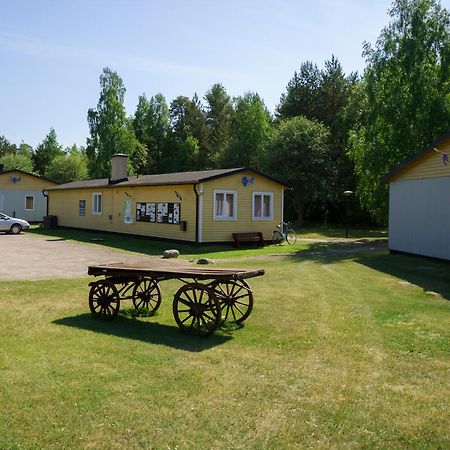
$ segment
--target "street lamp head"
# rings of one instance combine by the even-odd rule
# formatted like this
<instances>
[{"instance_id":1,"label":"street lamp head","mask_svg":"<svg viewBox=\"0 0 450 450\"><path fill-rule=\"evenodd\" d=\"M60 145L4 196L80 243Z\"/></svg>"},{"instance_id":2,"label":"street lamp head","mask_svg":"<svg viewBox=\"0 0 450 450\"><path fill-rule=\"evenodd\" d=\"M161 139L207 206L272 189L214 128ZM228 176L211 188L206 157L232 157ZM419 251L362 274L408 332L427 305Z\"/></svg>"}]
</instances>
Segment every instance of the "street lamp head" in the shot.
<instances>
[{"instance_id":1,"label":"street lamp head","mask_svg":"<svg viewBox=\"0 0 450 450\"><path fill-rule=\"evenodd\" d=\"M353 195L353 191L347 190L343 192L343 194L348 197L352 195Z\"/></svg>"}]
</instances>

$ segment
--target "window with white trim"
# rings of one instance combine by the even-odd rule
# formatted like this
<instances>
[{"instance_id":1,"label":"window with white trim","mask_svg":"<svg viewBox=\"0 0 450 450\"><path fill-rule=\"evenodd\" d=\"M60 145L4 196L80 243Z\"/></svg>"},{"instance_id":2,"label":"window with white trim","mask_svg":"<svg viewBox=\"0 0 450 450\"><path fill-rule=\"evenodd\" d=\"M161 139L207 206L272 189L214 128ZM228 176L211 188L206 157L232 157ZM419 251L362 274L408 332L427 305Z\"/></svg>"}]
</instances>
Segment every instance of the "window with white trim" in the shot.
<instances>
[{"instance_id":1,"label":"window with white trim","mask_svg":"<svg viewBox=\"0 0 450 450\"><path fill-rule=\"evenodd\" d=\"M253 192L252 209L252 220L273 220L273 192Z\"/></svg>"},{"instance_id":2,"label":"window with white trim","mask_svg":"<svg viewBox=\"0 0 450 450\"><path fill-rule=\"evenodd\" d=\"M32 195L30 196L25 196L25 210L28 211L34 211L34 196Z\"/></svg>"},{"instance_id":3,"label":"window with white trim","mask_svg":"<svg viewBox=\"0 0 450 450\"><path fill-rule=\"evenodd\" d=\"M102 213L102 193L93 193L92 200L92 214L95 215L101 215Z\"/></svg>"},{"instance_id":4,"label":"window with white trim","mask_svg":"<svg viewBox=\"0 0 450 450\"><path fill-rule=\"evenodd\" d=\"M214 190L214 220L231 220L237 220L237 191L218 190Z\"/></svg>"}]
</instances>

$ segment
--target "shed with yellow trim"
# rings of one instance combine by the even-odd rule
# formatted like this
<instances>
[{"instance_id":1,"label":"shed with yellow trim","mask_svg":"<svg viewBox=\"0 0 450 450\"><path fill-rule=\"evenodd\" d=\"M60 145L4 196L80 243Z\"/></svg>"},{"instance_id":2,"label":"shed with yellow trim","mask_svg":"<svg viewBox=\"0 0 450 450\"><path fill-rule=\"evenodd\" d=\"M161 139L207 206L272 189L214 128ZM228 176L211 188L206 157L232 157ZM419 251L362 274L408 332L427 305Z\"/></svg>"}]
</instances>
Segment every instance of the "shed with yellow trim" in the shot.
<instances>
[{"instance_id":1,"label":"shed with yellow trim","mask_svg":"<svg viewBox=\"0 0 450 450\"><path fill-rule=\"evenodd\" d=\"M386 175L383 180L389 182L389 246L390 250L450 260L450 165L449 161L450 147L450 134L448 134L405 161Z\"/></svg>"},{"instance_id":2,"label":"shed with yellow trim","mask_svg":"<svg viewBox=\"0 0 450 450\"><path fill-rule=\"evenodd\" d=\"M119 154L112 157L112 176L107 179L80 181L59 185L48 190L49 214L57 216L59 226L115 232L199 243L232 242L232 233L255 231L262 232L265 240L269 240L275 226L283 220L283 206L284 184L268 176L248 168L222 169L127 177L127 155Z\"/></svg>"},{"instance_id":3,"label":"shed with yellow trim","mask_svg":"<svg viewBox=\"0 0 450 450\"><path fill-rule=\"evenodd\" d=\"M43 177L38 176L21 170L8 170L6 171L0 171L0 211L9 216L18 218L33 222L37 222L42 221L47 212L47 200L42 191L57 185L56 183Z\"/></svg>"}]
</instances>

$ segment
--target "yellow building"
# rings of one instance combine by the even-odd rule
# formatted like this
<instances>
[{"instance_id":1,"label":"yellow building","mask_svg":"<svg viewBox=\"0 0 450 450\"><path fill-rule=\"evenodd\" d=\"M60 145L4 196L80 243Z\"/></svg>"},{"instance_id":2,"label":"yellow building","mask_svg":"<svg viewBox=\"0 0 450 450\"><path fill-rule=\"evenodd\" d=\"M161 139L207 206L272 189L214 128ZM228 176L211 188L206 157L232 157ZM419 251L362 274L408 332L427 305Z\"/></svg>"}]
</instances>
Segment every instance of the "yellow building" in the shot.
<instances>
[{"instance_id":1,"label":"yellow building","mask_svg":"<svg viewBox=\"0 0 450 450\"><path fill-rule=\"evenodd\" d=\"M450 260L450 164L449 160L450 150L450 134L440 139L405 161L385 176L384 180L389 182L389 246L390 250Z\"/></svg>"},{"instance_id":2,"label":"yellow building","mask_svg":"<svg viewBox=\"0 0 450 450\"><path fill-rule=\"evenodd\" d=\"M42 191L57 185L55 182L20 170L9 170L0 172L0 211L7 215L33 222L42 221L47 212L47 199L44 195Z\"/></svg>"},{"instance_id":3,"label":"yellow building","mask_svg":"<svg viewBox=\"0 0 450 450\"><path fill-rule=\"evenodd\" d=\"M275 226L283 220L283 194L285 185L267 176L250 169L241 168L199 171L127 177L126 171L127 161L126 155L113 155L112 164L112 176L108 179L80 181L59 185L48 190L49 206L49 214L57 216L59 226L115 232L200 243L225 242L232 240L232 233L255 231L262 232L265 240L269 240Z\"/></svg>"}]
</instances>

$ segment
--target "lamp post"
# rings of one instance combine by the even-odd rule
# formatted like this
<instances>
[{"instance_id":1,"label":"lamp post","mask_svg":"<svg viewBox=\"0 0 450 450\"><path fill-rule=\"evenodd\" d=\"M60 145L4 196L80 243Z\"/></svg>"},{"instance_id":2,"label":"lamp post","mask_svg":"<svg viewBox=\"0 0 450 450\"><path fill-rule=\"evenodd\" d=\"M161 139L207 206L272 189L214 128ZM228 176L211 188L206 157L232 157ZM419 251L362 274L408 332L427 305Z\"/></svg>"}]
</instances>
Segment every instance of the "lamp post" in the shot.
<instances>
[{"instance_id":1,"label":"lamp post","mask_svg":"<svg viewBox=\"0 0 450 450\"><path fill-rule=\"evenodd\" d=\"M349 230L349 205L350 197L353 195L353 191L347 190L343 193L346 198L346 238L348 238Z\"/></svg>"}]
</instances>

